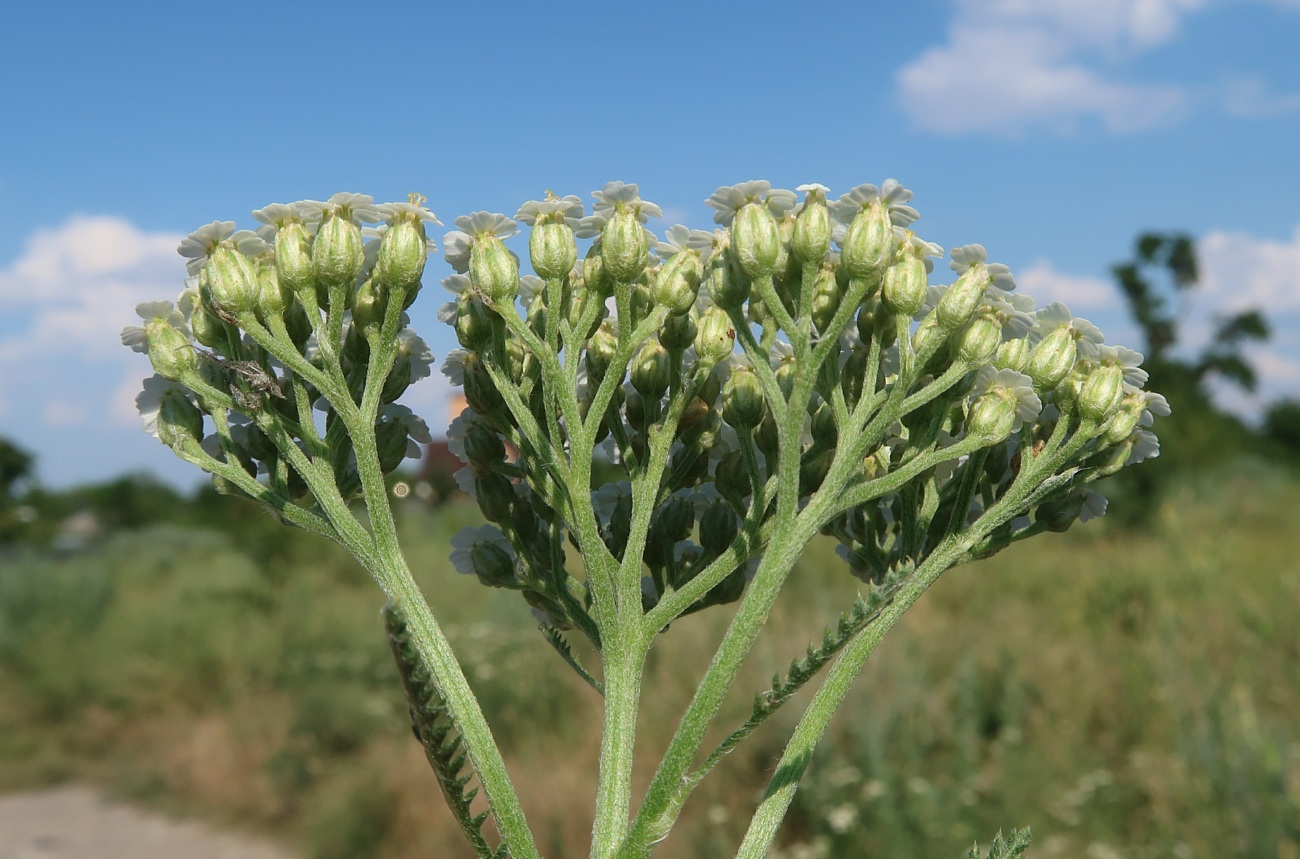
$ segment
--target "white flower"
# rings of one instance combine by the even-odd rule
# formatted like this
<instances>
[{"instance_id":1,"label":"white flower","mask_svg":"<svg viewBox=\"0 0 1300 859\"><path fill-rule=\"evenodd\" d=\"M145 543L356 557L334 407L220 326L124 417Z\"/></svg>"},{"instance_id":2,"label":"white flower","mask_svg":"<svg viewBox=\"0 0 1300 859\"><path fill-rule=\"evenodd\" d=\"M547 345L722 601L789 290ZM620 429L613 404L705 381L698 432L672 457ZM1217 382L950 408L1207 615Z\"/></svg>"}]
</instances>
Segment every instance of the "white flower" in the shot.
<instances>
[{"instance_id":1,"label":"white flower","mask_svg":"<svg viewBox=\"0 0 1300 859\"><path fill-rule=\"evenodd\" d=\"M715 222L727 226L731 224L739 210L748 204L754 202L766 205L774 216L779 219L794 208L797 202L796 193L783 189L772 189L770 182L763 180L752 180L732 186L721 186L706 201L707 205L717 210L714 216Z\"/></svg>"},{"instance_id":2,"label":"white flower","mask_svg":"<svg viewBox=\"0 0 1300 859\"><path fill-rule=\"evenodd\" d=\"M585 213L581 199L575 195L568 195L562 198L550 196L540 201L529 201L520 206L514 218L530 226L535 225L538 219L548 215L561 214L566 224L571 228L576 228Z\"/></svg>"},{"instance_id":3,"label":"white flower","mask_svg":"<svg viewBox=\"0 0 1300 859\"><path fill-rule=\"evenodd\" d=\"M524 275L520 277L519 288L519 298L522 306L526 307L530 306L537 295L544 292L546 285L545 281L540 277L536 275Z\"/></svg>"},{"instance_id":4,"label":"white flower","mask_svg":"<svg viewBox=\"0 0 1300 859\"><path fill-rule=\"evenodd\" d=\"M819 183L808 183L797 186L795 190L809 195L818 194L823 198L830 192L829 188Z\"/></svg>"},{"instance_id":5,"label":"white flower","mask_svg":"<svg viewBox=\"0 0 1300 859\"><path fill-rule=\"evenodd\" d=\"M154 437L158 437L158 420L164 398L171 396L178 396L193 400L190 391L181 385L156 374L144 379L142 392L137 395L135 402L145 430Z\"/></svg>"},{"instance_id":6,"label":"white flower","mask_svg":"<svg viewBox=\"0 0 1300 859\"><path fill-rule=\"evenodd\" d=\"M924 240L911 231L899 226L894 226L894 235L900 251L910 251L911 256L922 258L927 274L933 273L934 263L932 257L943 257L944 249L935 243Z\"/></svg>"},{"instance_id":7,"label":"white flower","mask_svg":"<svg viewBox=\"0 0 1300 859\"><path fill-rule=\"evenodd\" d=\"M503 533L493 525L481 525L462 528L451 539L452 551L450 559L455 569L464 575L476 575L472 559L473 549L483 545L494 545L503 551L514 561L515 557L514 549Z\"/></svg>"},{"instance_id":8,"label":"white flower","mask_svg":"<svg viewBox=\"0 0 1300 859\"><path fill-rule=\"evenodd\" d=\"M1078 520L1081 524L1104 516L1108 506L1108 498L1092 490L1084 490L1084 497Z\"/></svg>"},{"instance_id":9,"label":"white flower","mask_svg":"<svg viewBox=\"0 0 1300 859\"><path fill-rule=\"evenodd\" d=\"M442 225L433 212L413 201L406 202L393 202L381 204L374 207L379 215L379 220L387 224L392 224L401 216L407 216L428 223Z\"/></svg>"},{"instance_id":10,"label":"white flower","mask_svg":"<svg viewBox=\"0 0 1300 859\"><path fill-rule=\"evenodd\" d=\"M469 354L467 350L461 349L454 349L448 352L441 367L441 371L456 388L464 385L464 372L463 365L465 356Z\"/></svg>"},{"instance_id":11,"label":"white flower","mask_svg":"<svg viewBox=\"0 0 1300 859\"><path fill-rule=\"evenodd\" d=\"M950 268L960 275L974 265L986 263L988 253L982 244L971 244L955 248L951 252ZM1015 291L1016 283L1009 267L999 263L993 263L986 266L992 285L998 289L1007 292Z\"/></svg>"},{"instance_id":12,"label":"white flower","mask_svg":"<svg viewBox=\"0 0 1300 859\"><path fill-rule=\"evenodd\" d=\"M1004 340L1021 339L1027 337L1034 325L1035 302L1031 296L1004 291L993 285L985 294L983 301L984 305L992 309L994 315L1002 324L1002 335Z\"/></svg>"},{"instance_id":13,"label":"white flower","mask_svg":"<svg viewBox=\"0 0 1300 859\"><path fill-rule=\"evenodd\" d=\"M470 214L457 217L455 223L458 229L447 233L444 239L446 260L457 273L467 273L469 269L470 249L475 239L481 236L492 235L504 241L518 233L517 223L503 214L484 211L477 211Z\"/></svg>"},{"instance_id":14,"label":"white flower","mask_svg":"<svg viewBox=\"0 0 1300 859\"><path fill-rule=\"evenodd\" d=\"M463 462L469 462L465 449L465 438L471 426L475 424L480 416L470 408L466 406L450 423L447 429L446 436L449 451Z\"/></svg>"},{"instance_id":15,"label":"white flower","mask_svg":"<svg viewBox=\"0 0 1300 859\"><path fill-rule=\"evenodd\" d=\"M1135 442L1125 465L1134 465L1159 456L1159 440L1155 434L1147 430L1138 429L1135 433Z\"/></svg>"},{"instance_id":16,"label":"white flower","mask_svg":"<svg viewBox=\"0 0 1300 859\"><path fill-rule=\"evenodd\" d=\"M476 470L471 466L467 465L453 473L453 478L459 490L472 498L476 498Z\"/></svg>"},{"instance_id":17,"label":"white flower","mask_svg":"<svg viewBox=\"0 0 1300 859\"><path fill-rule=\"evenodd\" d=\"M714 242L714 235L707 231L690 229L683 225L678 224L669 227L665 234L665 240L656 242L653 248L658 256L665 261L686 250L693 250L700 254L702 260L707 261L707 256L712 250Z\"/></svg>"},{"instance_id":18,"label":"white flower","mask_svg":"<svg viewBox=\"0 0 1300 859\"><path fill-rule=\"evenodd\" d=\"M626 209L633 211L641 222L645 223L648 217L662 217L662 210L656 205L640 198L638 185L614 181L606 184L603 190L592 192L597 201L593 208L595 214L607 220L617 211ZM590 219L582 219L585 224Z\"/></svg>"},{"instance_id":19,"label":"white flower","mask_svg":"<svg viewBox=\"0 0 1300 859\"><path fill-rule=\"evenodd\" d=\"M367 195L345 192L333 194L326 202L309 200L301 201L295 205L304 221L316 227L328 216L333 214L346 218L359 227L366 223L379 223L385 220L380 207L375 205L373 197Z\"/></svg>"},{"instance_id":20,"label":"white flower","mask_svg":"<svg viewBox=\"0 0 1300 859\"><path fill-rule=\"evenodd\" d=\"M263 224L255 230L258 235L268 243L274 243L276 234L278 230L291 223L301 222L303 219L299 203L272 203L260 209L252 210L252 216Z\"/></svg>"},{"instance_id":21,"label":"white flower","mask_svg":"<svg viewBox=\"0 0 1300 859\"><path fill-rule=\"evenodd\" d=\"M1154 416L1166 417L1171 414L1170 405L1164 396L1155 392L1143 392L1146 402L1146 407L1140 419L1140 426L1151 426L1154 422Z\"/></svg>"},{"instance_id":22,"label":"white flower","mask_svg":"<svg viewBox=\"0 0 1300 859\"><path fill-rule=\"evenodd\" d=\"M158 320L189 335L185 315L169 301L152 301L138 304L135 309L138 316L146 323ZM120 335L122 344L139 353L148 354L148 343L146 326L128 325L123 328Z\"/></svg>"},{"instance_id":23,"label":"white flower","mask_svg":"<svg viewBox=\"0 0 1300 859\"><path fill-rule=\"evenodd\" d=\"M431 375L431 368L434 357L427 343L409 327L401 330L396 334L397 348L398 352L410 361L410 373L409 380L412 384Z\"/></svg>"},{"instance_id":24,"label":"white flower","mask_svg":"<svg viewBox=\"0 0 1300 859\"><path fill-rule=\"evenodd\" d=\"M594 511L601 522L607 524L612 516L620 500L625 497L631 498L631 483L626 480L615 483L607 483L592 493L591 498Z\"/></svg>"},{"instance_id":25,"label":"white flower","mask_svg":"<svg viewBox=\"0 0 1300 859\"><path fill-rule=\"evenodd\" d=\"M1139 366L1145 358L1141 353L1128 347L1101 345L1096 360L1100 365L1111 365L1120 367L1123 371L1125 383L1136 388L1141 388L1149 378L1149 374Z\"/></svg>"},{"instance_id":26,"label":"white flower","mask_svg":"<svg viewBox=\"0 0 1300 859\"><path fill-rule=\"evenodd\" d=\"M192 275L202 270L213 251L234 233L236 224L232 221L215 221L197 229L182 240L177 249L179 254L187 259L186 266L187 272Z\"/></svg>"},{"instance_id":27,"label":"white flower","mask_svg":"<svg viewBox=\"0 0 1300 859\"><path fill-rule=\"evenodd\" d=\"M877 201L884 203L887 208L891 221L895 226L906 227L921 217L916 209L904 204L912 198L912 192L907 189L894 179L887 179L882 188L869 184L856 186L837 200L829 203L829 207L832 217L843 226L847 226L862 209L867 208Z\"/></svg>"}]
</instances>

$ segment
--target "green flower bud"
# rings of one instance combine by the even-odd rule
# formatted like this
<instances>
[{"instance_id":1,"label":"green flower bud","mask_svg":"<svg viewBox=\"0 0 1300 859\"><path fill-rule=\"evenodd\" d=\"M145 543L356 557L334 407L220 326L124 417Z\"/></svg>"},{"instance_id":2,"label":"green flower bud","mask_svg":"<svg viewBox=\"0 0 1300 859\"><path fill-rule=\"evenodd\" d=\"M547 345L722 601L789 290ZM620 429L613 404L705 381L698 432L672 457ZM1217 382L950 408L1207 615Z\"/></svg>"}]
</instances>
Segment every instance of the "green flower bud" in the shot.
<instances>
[{"instance_id":1,"label":"green flower bud","mask_svg":"<svg viewBox=\"0 0 1300 859\"><path fill-rule=\"evenodd\" d=\"M208 267L208 281L210 296L217 309L231 316L255 310L260 296L260 289L257 264L248 257L229 247L222 246L215 249Z\"/></svg>"},{"instance_id":2,"label":"green flower bud","mask_svg":"<svg viewBox=\"0 0 1300 859\"><path fill-rule=\"evenodd\" d=\"M869 359L869 350L865 347L858 347L851 352L840 373L841 384L847 402L850 408L855 407L861 396L866 380L867 363Z\"/></svg>"},{"instance_id":3,"label":"green flower bud","mask_svg":"<svg viewBox=\"0 0 1300 859\"><path fill-rule=\"evenodd\" d=\"M212 313L203 302L195 303L190 320L190 327L195 340L202 345L211 348L220 348L226 345L227 334L223 322Z\"/></svg>"},{"instance_id":4,"label":"green flower bud","mask_svg":"<svg viewBox=\"0 0 1300 859\"><path fill-rule=\"evenodd\" d=\"M475 351L480 351L488 347L494 338L498 325L499 317L487 307L475 296L467 292L462 294L458 299L454 327L458 341L464 348Z\"/></svg>"},{"instance_id":5,"label":"green flower bud","mask_svg":"<svg viewBox=\"0 0 1300 859\"><path fill-rule=\"evenodd\" d=\"M604 376L610 365L617 350L617 338L613 333L608 325L602 325L589 340L585 356L587 371L592 381L598 383Z\"/></svg>"},{"instance_id":6,"label":"green flower bud","mask_svg":"<svg viewBox=\"0 0 1300 859\"><path fill-rule=\"evenodd\" d=\"M1081 368L1075 367L1053 388L1053 395L1056 405L1063 414L1070 414L1076 410L1085 378Z\"/></svg>"},{"instance_id":7,"label":"green flower bud","mask_svg":"<svg viewBox=\"0 0 1300 859\"><path fill-rule=\"evenodd\" d=\"M471 245L469 270L472 282L492 303L513 302L518 294L519 282L518 261L497 236L485 233L475 237Z\"/></svg>"},{"instance_id":8,"label":"green flower bud","mask_svg":"<svg viewBox=\"0 0 1300 859\"><path fill-rule=\"evenodd\" d=\"M698 359L707 366L715 365L732 354L736 335L730 318L724 310L715 306L707 309L700 319L695 339L695 347Z\"/></svg>"},{"instance_id":9,"label":"green flower bud","mask_svg":"<svg viewBox=\"0 0 1300 859\"><path fill-rule=\"evenodd\" d=\"M362 332L382 326L386 308L385 293L376 283L375 278L368 278L356 291L353 303L353 325Z\"/></svg>"},{"instance_id":10,"label":"green flower bud","mask_svg":"<svg viewBox=\"0 0 1300 859\"><path fill-rule=\"evenodd\" d=\"M701 386L698 392L698 396L705 402L711 406L716 403L721 392L723 371L716 368L705 377Z\"/></svg>"},{"instance_id":11,"label":"green flower bud","mask_svg":"<svg viewBox=\"0 0 1300 859\"><path fill-rule=\"evenodd\" d=\"M924 305L928 287L928 277L923 256L906 252L901 258L886 270L882 287L882 299L887 308L896 314L908 317L915 315Z\"/></svg>"},{"instance_id":12,"label":"green flower bud","mask_svg":"<svg viewBox=\"0 0 1300 859\"><path fill-rule=\"evenodd\" d=\"M1066 376L1074 366L1077 354L1075 341L1071 330L1065 326L1054 330L1046 336L1031 350L1025 372L1030 376L1039 390L1046 391L1054 389Z\"/></svg>"},{"instance_id":13,"label":"green flower bud","mask_svg":"<svg viewBox=\"0 0 1300 859\"><path fill-rule=\"evenodd\" d=\"M184 377L195 372L198 366L198 355L185 334L161 319L156 319L149 322L145 326L150 363L159 375L173 381L180 381Z\"/></svg>"},{"instance_id":14,"label":"green flower bud","mask_svg":"<svg viewBox=\"0 0 1300 859\"><path fill-rule=\"evenodd\" d=\"M190 399L180 390L169 390L162 394L157 421L158 438L165 444L175 450L200 442L203 436L203 415Z\"/></svg>"},{"instance_id":15,"label":"green flower bud","mask_svg":"<svg viewBox=\"0 0 1300 859\"><path fill-rule=\"evenodd\" d=\"M474 423L469 427L464 440L464 450L470 464L480 469L487 469L504 461L505 455L505 448L501 438L498 434L480 423Z\"/></svg>"},{"instance_id":16,"label":"green flower bud","mask_svg":"<svg viewBox=\"0 0 1300 859\"><path fill-rule=\"evenodd\" d=\"M1044 524L1048 531L1060 533L1066 531L1078 520L1083 508L1086 497L1085 491L1077 490L1049 500L1038 506L1035 512L1035 521Z\"/></svg>"},{"instance_id":17,"label":"green flower bud","mask_svg":"<svg viewBox=\"0 0 1300 859\"><path fill-rule=\"evenodd\" d=\"M1001 324L989 314L982 314L969 321L957 336L956 351L958 359L969 365L978 366L985 364L993 357L1001 341Z\"/></svg>"},{"instance_id":18,"label":"green flower bud","mask_svg":"<svg viewBox=\"0 0 1300 859\"><path fill-rule=\"evenodd\" d=\"M561 212L553 215L540 217L532 228L529 241L530 258L535 272L545 279L561 278L571 271L577 259L577 250L574 232L565 221Z\"/></svg>"},{"instance_id":19,"label":"green flower bud","mask_svg":"<svg viewBox=\"0 0 1300 859\"><path fill-rule=\"evenodd\" d=\"M751 285L749 280L731 261L729 252L719 249L710 259L707 284L710 295L718 307L728 310L740 307L749 296Z\"/></svg>"},{"instance_id":20,"label":"green flower bud","mask_svg":"<svg viewBox=\"0 0 1300 859\"><path fill-rule=\"evenodd\" d=\"M343 285L352 286L360 275L365 261L364 242L360 229L350 218L330 213L321 223L312 246L312 268L316 280L327 287Z\"/></svg>"},{"instance_id":21,"label":"green flower bud","mask_svg":"<svg viewBox=\"0 0 1300 859\"><path fill-rule=\"evenodd\" d=\"M729 548L739 531L739 520L735 513L723 503L715 501L705 509L700 519L700 544L711 557L717 557Z\"/></svg>"},{"instance_id":22,"label":"green flower bud","mask_svg":"<svg viewBox=\"0 0 1300 859\"><path fill-rule=\"evenodd\" d=\"M674 255L660 270L654 279L650 292L651 298L655 305L666 307L671 315L676 316L688 313L694 305L700 284L700 267L699 256L694 250L685 250Z\"/></svg>"},{"instance_id":23,"label":"green flower bud","mask_svg":"<svg viewBox=\"0 0 1300 859\"><path fill-rule=\"evenodd\" d=\"M651 542L658 542L670 550L673 543L686 539L693 528L695 519L693 506L691 502L680 497L675 497L669 499L660 509L652 526L654 537Z\"/></svg>"},{"instance_id":24,"label":"green flower bud","mask_svg":"<svg viewBox=\"0 0 1300 859\"><path fill-rule=\"evenodd\" d=\"M515 583L514 564L508 553L497 544L486 542L479 542L470 549L470 558L476 575L482 584L491 587L507 587Z\"/></svg>"},{"instance_id":25,"label":"green flower bud","mask_svg":"<svg viewBox=\"0 0 1300 859\"><path fill-rule=\"evenodd\" d=\"M698 332L696 323L689 312L678 315L670 316L665 322L659 337L660 341L671 353L680 354L693 344Z\"/></svg>"},{"instance_id":26,"label":"green flower bud","mask_svg":"<svg viewBox=\"0 0 1300 859\"><path fill-rule=\"evenodd\" d=\"M834 447L838 434L838 430L835 420L834 410L829 403L823 402L813 414L811 422L811 432L814 442L825 447Z\"/></svg>"},{"instance_id":27,"label":"green flower bud","mask_svg":"<svg viewBox=\"0 0 1300 859\"><path fill-rule=\"evenodd\" d=\"M817 274L810 309L812 320L819 333L828 334L827 329L839 308L842 295L834 271L824 266Z\"/></svg>"},{"instance_id":28,"label":"green flower bud","mask_svg":"<svg viewBox=\"0 0 1300 859\"><path fill-rule=\"evenodd\" d=\"M275 317L281 317L294 300L291 292L280 284L275 267L271 265L259 265L258 270L258 283L259 287L258 300L256 308L258 318L265 322Z\"/></svg>"},{"instance_id":29,"label":"green flower bud","mask_svg":"<svg viewBox=\"0 0 1300 859\"><path fill-rule=\"evenodd\" d=\"M388 473L396 469L406 457L408 448L408 430L404 423L397 421L381 421L375 425L376 447L382 472Z\"/></svg>"},{"instance_id":30,"label":"green flower bud","mask_svg":"<svg viewBox=\"0 0 1300 859\"><path fill-rule=\"evenodd\" d=\"M936 312L939 324L945 330L951 332L967 322L978 307L991 282L987 267L984 263L976 262L964 271L954 284L945 290L936 307Z\"/></svg>"},{"instance_id":31,"label":"green flower bud","mask_svg":"<svg viewBox=\"0 0 1300 859\"><path fill-rule=\"evenodd\" d=\"M751 429L759 425L766 411L766 406L761 386L754 372L747 368L740 368L729 378L722 391L723 416L727 423L738 429Z\"/></svg>"},{"instance_id":32,"label":"green flower bud","mask_svg":"<svg viewBox=\"0 0 1300 859\"><path fill-rule=\"evenodd\" d=\"M1121 408L1117 410L1107 430L1105 439L1108 444L1117 445L1129 438L1138 426L1146 403L1140 395L1125 398L1121 404Z\"/></svg>"},{"instance_id":33,"label":"green flower bud","mask_svg":"<svg viewBox=\"0 0 1300 859\"><path fill-rule=\"evenodd\" d=\"M464 392L467 403L474 411L486 416L500 415L504 408L504 404L479 356L472 352L463 357Z\"/></svg>"},{"instance_id":34,"label":"green flower bud","mask_svg":"<svg viewBox=\"0 0 1300 859\"><path fill-rule=\"evenodd\" d=\"M878 200L858 212L848 226L841 247L840 266L850 278L867 278L879 275L893 260L895 245L893 226L885 206Z\"/></svg>"},{"instance_id":35,"label":"green flower bud","mask_svg":"<svg viewBox=\"0 0 1300 859\"><path fill-rule=\"evenodd\" d=\"M511 520L511 511L516 497L513 485L507 478L494 472L478 474L475 479L475 493L480 509L488 520L495 523L502 523Z\"/></svg>"},{"instance_id":36,"label":"green flower bud","mask_svg":"<svg viewBox=\"0 0 1300 859\"><path fill-rule=\"evenodd\" d=\"M779 227L771 211L762 203L750 202L740 208L731 224L731 247L742 270L752 279L769 276L775 271L781 248Z\"/></svg>"},{"instance_id":37,"label":"green flower bud","mask_svg":"<svg viewBox=\"0 0 1300 859\"><path fill-rule=\"evenodd\" d=\"M385 232L381 240L374 270L375 277L385 288L403 294L421 280L427 260L427 238L422 220L417 217L405 217L395 221Z\"/></svg>"},{"instance_id":38,"label":"green flower bud","mask_svg":"<svg viewBox=\"0 0 1300 859\"><path fill-rule=\"evenodd\" d=\"M658 342L652 340L641 348L631 367L630 376L633 387L649 400L659 400L669 387L671 358L667 350Z\"/></svg>"},{"instance_id":39,"label":"green flower bud","mask_svg":"<svg viewBox=\"0 0 1300 859\"><path fill-rule=\"evenodd\" d=\"M714 485L720 494L738 508L743 507L743 499L752 493L748 471L741 452L737 449L727 453L717 464L714 476Z\"/></svg>"},{"instance_id":40,"label":"green flower bud","mask_svg":"<svg viewBox=\"0 0 1300 859\"><path fill-rule=\"evenodd\" d=\"M796 373L795 364L791 361L784 361L776 368L775 375L778 384L784 398L788 401L794 386Z\"/></svg>"},{"instance_id":41,"label":"green flower bud","mask_svg":"<svg viewBox=\"0 0 1300 859\"><path fill-rule=\"evenodd\" d=\"M629 209L621 209L614 212L603 228L600 241L601 255L606 270L611 278L617 283L630 283L636 280L644 270L648 245L644 229L636 213Z\"/></svg>"},{"instance_id":42,"label":"green flower bud","mask_svg":"<svg viewBox=\"0 0 1300 859\"><path fill-rule=\"evenodd\" d=\"M392 403L399 399L412 384L411 375L411 360L409 351L399 348L396 352L392 366L381 390L381 402L385 404Z\"/></svg>"},{"instance_id":43,"label":"green flower bud","mask_svg":"<svg viewBox=\"0 0 1300 859\"><path fill-rule=\"evenodd\" d=\"M644 425L646 421L646 406L644 398L638 393L627 394L625 405L625 413L628 423L635 427L640 427Z\"/></svg>"},{"instance_id":44,"label":"green flower bud","mask_svg":"<svg viewBox=\"0 0 1300 859\"><path fill-rule=\"evenodd\" d=\"M299 295L316 287L314 270L312 262L312 236L301 222L290 222L280 227L276 232L275 245L275 265L280 284Z\"/></svg>"},{"instance_id":45,"label":"green flower bud","mask_svg":"<svg viewBox=\"0 0 1300 859\"><path fill-rule=\"evenodd\" d=\"M1079 408L1081 415L1098 423L1104 422L1119 406L1124 394L1123 368L1116 365L1103 365L1092 370L1085 379L1080 395Z\"/></svg>"},{"instance_id":46,"label":"green flower bud","mask_svg":"<svg viewBox=\"0 0 1300 859\"><path fill-rule=\"evenodd\" d=\"M1106 448L1088 463L1094 468L1096 476L1101 477L1112 475L1127 465L1136 442L1135 436L1131 434L1116 441L1111 441L1112 434L1108 431L1106 439L1113 446Z\"/></svg>"},{"instance_id":47,"label":"green flower bud","mask_svg":"<svg viewBox=\"0 0 1300 859\"><path fill-rule=\"evenodd\" d=\"M1003 342L997 349L992 362L997 369L1010 369L1024 373L1028 364L1030 349L1028 340L1024 338L1018 338Z\"/></svg>"},{"instance_id":48,"label":"green flower bud","mask_svg":"<svg viewBox=\"0 0 1300 859\"><path fill-rule=\"evenodd\" d=\"M830 247L832 236L832 229L830 216L823 192L815 189L808 192L802 209L795 219L790 244L791 249L802 262L809 263L822 261Z\"/></svg>"},{"instance_id":49,"label":"green flower bud","mask_svg":"<svg viewBox=\"0 0 1300 859\"><path fill-rule=\"evenodd\" d=\"M1016 419L1016 399L1003 389L995 387L978 397L970 407L966 419L966 429L968 434L982 440L989 445L997 444L1009 438Z\"/></svg>"},{"instance_id":50,"label":"green flower bud","mask_svg":"<svg viewBox=\"0 0 1300 859\"><path fill-rule=\"evenodd\" d=\"M812 456L805 456L800 463L800 493L808 493L816 491L821 485L828 473L833 460L835 451L827 450Z\"/></svg>"},{"instance_id":51,"label":"green flower bud","mask_svg":"<svg viewBox=\"0 0 1300 859\"><path fill-rule=\"evenodd\" d=\"M584 260L583 273L583 282L587 289L593 292L602 299L612 296L614 285L605 267L601 249L600 242L596 242L590 248Z\"/></svg>"}]
</instances>

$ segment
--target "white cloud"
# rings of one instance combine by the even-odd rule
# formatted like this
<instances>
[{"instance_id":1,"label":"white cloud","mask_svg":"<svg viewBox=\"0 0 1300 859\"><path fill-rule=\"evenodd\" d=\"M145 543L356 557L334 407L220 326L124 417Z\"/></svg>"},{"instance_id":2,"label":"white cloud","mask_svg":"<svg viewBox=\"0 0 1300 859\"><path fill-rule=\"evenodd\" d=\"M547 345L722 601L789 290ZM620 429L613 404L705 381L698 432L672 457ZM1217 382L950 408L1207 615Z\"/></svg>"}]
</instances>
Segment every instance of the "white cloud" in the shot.
<instances>
[{"instance_id":1,"label":"white cloud","mask_svg":"<svg viewBox=\"0 0 1300 859\"><path fill-rule=\"evenodd\" d=\"M1285 240L1260 239L1242 232L1213 231L1205 235L1198 243L1202 272L1201 294L1211 297L1211 303L1226 311L1237 311L1256 306L1269 315L1300 312L1300 226Z\"/></svg>"},{"instance_id":2,"label":"white cloud","mask_svg":"<svg viewBox=\"0 0 1300 859\"><path fill-rule=\"evenodd\" d=\"M1134 131L1174 121L1187 110L1190 95L1183 87L1173 84L1132 82L1097 71L1097 64L1115 66L1118 61L1172 40L1183 17L1201 7L1207 0L958 0L947 44L930 48L896 72L900 101L909 118L920 128L952 134L978 132L1014 137L1037 125L1062 133L1072 132L1082 120L1097 121L1112 132Z\"/></svg>"},{"instance_id":3,"label":"white cloud","mask_svg":"<svg viewBox=\"0 0 1300 859\"><path fill-rule=\"evenodd\" d=\"M1300 93L1277 93L1272 91L1264 81L1254 76L1232 79L1223 87L1222 98L1224 111L1231 116L1244 119L1262 119L1294 113L1300 111Z\"/></svg>"},{"instance_id":4,"label":"white cloud","mask_svg":"<svg viewBox=\"0 0 1300 859\"><path fill-rule=\"evenodd\" d=\"M1015 273L1019 290L1033 297L1040 307L1056 300L1076 311L1085 311L1099 309L1113 309L1120 306L1120 300L1116 288L1111 281L1095 277L1068 275L1057 271L1048 260L1038 260L1026 268Z\"/></svg>"}]
</instances>

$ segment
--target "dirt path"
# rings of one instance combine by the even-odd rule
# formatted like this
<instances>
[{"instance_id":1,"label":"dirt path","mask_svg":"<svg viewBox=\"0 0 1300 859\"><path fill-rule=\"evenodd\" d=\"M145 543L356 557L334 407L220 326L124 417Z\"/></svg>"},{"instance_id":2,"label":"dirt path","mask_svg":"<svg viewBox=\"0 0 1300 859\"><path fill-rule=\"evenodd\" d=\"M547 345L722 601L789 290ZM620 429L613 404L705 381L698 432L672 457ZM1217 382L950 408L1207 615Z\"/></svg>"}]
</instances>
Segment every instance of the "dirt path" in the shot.
<instances>
[{"instance_id":1,"label":"dirt path","mask_svg":"<svg viewBox=\"0 0 1300 859\"><path fill-rule=\"evenodd\" d=\"M75 787L48 791L0 796L0 859L294 859L289 853L266 842L219 832L196 822L179 822L151 813L104 802L89 788Z\"/></svg>"}]
</instances>

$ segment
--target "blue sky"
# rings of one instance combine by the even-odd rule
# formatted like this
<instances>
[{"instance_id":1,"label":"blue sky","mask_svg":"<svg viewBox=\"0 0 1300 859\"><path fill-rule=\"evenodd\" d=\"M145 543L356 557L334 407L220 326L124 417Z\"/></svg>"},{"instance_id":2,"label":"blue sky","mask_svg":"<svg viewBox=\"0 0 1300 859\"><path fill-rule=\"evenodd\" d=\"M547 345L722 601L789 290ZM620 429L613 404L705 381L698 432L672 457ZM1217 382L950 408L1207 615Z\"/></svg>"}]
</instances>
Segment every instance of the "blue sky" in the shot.
<instances>
[{"instance_id":1,"label":"blue sky","mask_svg":"<svg viewBox=\"0 0 1300 859\"><path fill-rule=\"evenodd\" d=\"M838 192L894 176L915 191L921 235L947 248L979 241L1042 303L1057 298L1102 325L1112 343L1133 340L1106 274L1143 229L1184 230L1200 239L1205 280L1186 316L1189 337L1202 336L1211 314L1260 305L1274 322L1274 341L1252 353L1262 377L1260 397L1224 393L1225 402L1249 415L1279 396L1300 396L1300 204L1300 0L921 0L909 3L769 3L221 4L73 3L16 5L0 34L0 433L36 453L41 480L58 487L144 468L182 485L197 477L139 429L132 400L148 364L116 340L138 301L176 296L184 276L175 245L186 232L217 218L251 226L251 208L348 190L396 200L418 190L445 223L476 208L507 212L549 190L584 196L613 178L636 183L672 222L708 228L711 212L702 201L718 186L761 177L783 187L818 181ZM413 321L440 358L455 342L435 319L445 262L432 260ZM413 388L407 398L436 431L446 423L446 385L437 377Z\"/></svg>"}]
</instances>

